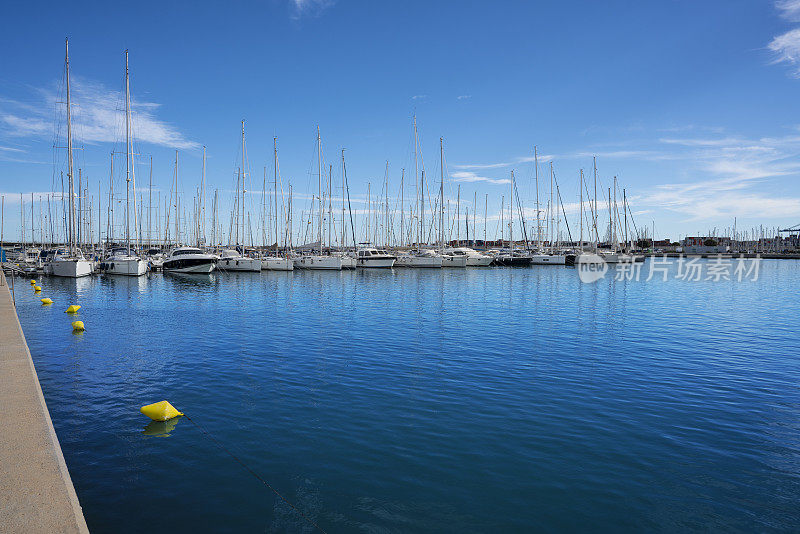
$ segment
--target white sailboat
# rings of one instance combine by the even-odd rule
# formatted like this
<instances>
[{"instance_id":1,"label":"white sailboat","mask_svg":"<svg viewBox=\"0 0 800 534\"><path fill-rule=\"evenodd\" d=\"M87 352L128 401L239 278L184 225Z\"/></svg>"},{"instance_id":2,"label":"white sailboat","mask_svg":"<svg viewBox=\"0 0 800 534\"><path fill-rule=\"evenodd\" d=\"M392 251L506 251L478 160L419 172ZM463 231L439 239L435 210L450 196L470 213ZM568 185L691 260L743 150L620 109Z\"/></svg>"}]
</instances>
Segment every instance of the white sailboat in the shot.
<instances>
[{"instance_id":1,"label":"white sailboat","mask_svg":"<svg viewBox=\"0 0 800 534\"><path fill-rule=\"evenodd\" d=\"M415 181L418 185L417 201L418 205L417 230L417 248L405 252L398 256L395 262L395 267L420 268L441 268L443 265L443 257L435 251L427 248L423 245L423 241L428 242L425 233L424 205L425 197L425 179L424 164L421 174L418 167L419 160L418 151L419 146L416 120L416 116L414 116L414 135L415 153L414 157L415 173Z\"/></svg>"},{"instance_id":2,"label":"white sailboat","mask_svg":"<svg viewBox=\"0 0 800 534\"><path fill-rule=\"evenodd\" d=\"M280 256L278 248L278 235L279 233L277 191L278 183L277 179L278 171L277 144L277 137L274 137L274 182L273 186L274 190L275 212L275 247L274 256L265 256L261 258L261 270L291 271L295 268L293 262L290 258Z\"/></svg>"},{"instance_id":3,"label":"white sailboat","mask_svg":"<svg viewBox=\"0 0 800 534\"><path fill-rule=\"evenodd\" d=\"M217 263L217 268L221 270L228 271L261 272L261 262L259 259L247 256L244 245L245 223L245 219L246 167L246 148L245 139L244 120L241 121L242 145L242 167L240 171L237 175L237 196L240 189L241 191L241 199L237 204L237 209L235 214L236 224L236 242L237 248L230 248L223 250ZM242 247L241 245L242 252L238 251L239 239L239 215L241 212Z\"/></svg>"},{"instance_id":4,"label":"white sailboat","mask_svg":"<svg viewBox=\"0 0 800 534\"><path fill-rule=\"evenodd\" d=\"M319 251L306 253L294 259L294 268L301 269L328 270L342 270L343 266L343 262L342 257L329 254L323 254L324 245L323 240L323 214L322 191L322 166L321 140L320 131L318 125L317 130L318 173L318 226L317 224L318 235Z\"/></svg>"},{"instance_id":5,"label":"white sailboat","mask_svg":"<svg viewBox=\"0 0 800 534\"><path fill-rule=\"evenodd\" d=\"M109 256L99 264L102 273L131 276L141 276L147 272L148 263L132 252L130 234L130 215L131 209L130 196L131 182L133 182L133 196L136 197L134 165L132 154L132 131L131 116L128 55L128 50L125 50L125 108L126 118L125 122L126 132L126 205L125 209L126 225L126 247L113 250Z\"/></svg>"},{"instance_id":6,"label":"white sailboat","mask_svg":"<svg viewBox=\"0 0 800 534\"><path fill-rule=\"evenodd\" d=\"M53 276L76 278L90 275L94 268L94 264L83 256L81 250L77 248L75 240L76 222L74 190L71 124L71 102L70 79L68 48L68 40L66 40L65 68L66 78L67 139L69 206L68 222L68 249L67 254L57 256L51 264Z\"/></svg>"},{"instance_id":7,"label":"white sailboat","mask_svg":"<svg viewBox=\"0 0 800 534\"><path fill-rule=\"evenodd\" d=\"M444 254L457 257L465 256L466 267L478 267L491 265L493 261L492 257L481 253L469 247L455 247L453 248L445 249Z\"/></svg>"}]
</instances>

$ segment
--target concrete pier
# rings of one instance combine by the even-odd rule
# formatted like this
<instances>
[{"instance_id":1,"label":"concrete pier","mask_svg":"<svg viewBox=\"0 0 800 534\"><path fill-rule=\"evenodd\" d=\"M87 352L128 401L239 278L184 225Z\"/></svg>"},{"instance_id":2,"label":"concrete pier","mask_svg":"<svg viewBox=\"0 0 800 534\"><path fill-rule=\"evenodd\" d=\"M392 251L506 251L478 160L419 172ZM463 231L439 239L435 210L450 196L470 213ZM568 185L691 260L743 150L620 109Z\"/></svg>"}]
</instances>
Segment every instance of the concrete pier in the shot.
<instances>
[{"instance_id":1,"label":"concrete pier","mask_svg":"<svg viewBox=\"0 0 800 534\"><path fill-rule=\"evenodd\" d=\"M0 533L88 533L88 529L50 418L26 341L22 331L5 277L0 271ZM17 283L16 294L31 289Z\"/></svg>"}]
</instances>

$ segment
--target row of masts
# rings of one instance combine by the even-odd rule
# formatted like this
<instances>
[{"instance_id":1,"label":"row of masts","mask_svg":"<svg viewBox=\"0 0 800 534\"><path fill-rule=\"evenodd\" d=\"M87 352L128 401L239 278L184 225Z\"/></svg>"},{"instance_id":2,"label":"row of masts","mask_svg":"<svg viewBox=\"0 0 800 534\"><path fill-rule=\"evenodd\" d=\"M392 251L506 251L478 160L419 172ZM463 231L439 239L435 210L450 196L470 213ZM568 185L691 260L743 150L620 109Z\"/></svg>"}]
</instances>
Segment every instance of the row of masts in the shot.
<instances>
[{"instance_id":1,"label":"row of masts","mask_svg":"<svg viewBox=\"0 0 800 534\"><path fill-rule=\"evenodd\" d=\"M163 229L161 223L161 193L157 197L155 230L153 226L153 163L150 157L150 178L146 211L147 231L143 227L144 199L137 192L131 102L129 53L125 50L125 170L124 246L130 256L134 248L175 245L191 242L197 245L222 244L224 235L220 222L220 191L215 188L212 203L211 240L207 240L206 191L206 150L203 146L203 161L200 182L190 206L183 204L179 186L179 155L176 149L171 188L163 209ZM390 199L389 164L387 160L380 194L373 203L370 182L367 186L367 213L360 233L364 240L385 246L420 247L435 243L442 247L454 239L461 241L461 189L459 184L454 217L451 211L450 200L444 197L445 169L443 137L439 139L440 157L439 191L432 205L428 191L416 120L414 115L414 180L416 197L406 213L405 188L405 169L401 170L399 209L399 233L397 227L397 201ZM89 193L80 169L76 194L74 174L69 52L67 40L65 58L67 134L67 191L68 207L64 207L66 241L71 256L79 245L102 244L102 186L98 186L97 209L97 237L93 233L94 196ZM342 186L340 232L334 238L333 188L332 184L333 164L327 168L327 186L324 190L325 170L320 130L317 126L316 144L317 160L317 182L316 209L301 215L301 222L308 218L306 230L311 229L320 250L356 245L356 231L346 174L345 156L342 149ZM291 246L293 234L291 188L289 183L289 202L284 202L282 182L280 207L277 196L279 187L277 141L276 136L273 140L273 195L267 213L265 168L260 221L263 245L274 236L275 251ZM235 194L227 236L228 246L254 246L253 229L247 204L249 178L244 120L241 124L241 166L237 169ZM551 250L562 238L560 226L562 212L566 224L566 214L551 161L550 166L550 195L544 225L540 206L538 151L534 149L536 184L536 248L543 249L546 241ZM499 222L500 240L514 247L515 210L524 243L529 246L526 216L512 170L507 225L505 221L505 194L501 198ZM112 151L106 219L105 245L116 245L114 179L114 154ZM613 199L609 188L609 241L618 245L619 212L615 177ZM593 230L595 247L599 242L596 166L594 202L589 202L590 221L587 227ZM581 170L580 209L581 244L583 240L584 215L583 202L584 182ZM48 215L51 245L57 241L54 221L48 196ZM477 241L477 191L473 201L472 241ZM628 241L628 206L623 189L624 242ZM485 195L483 238L487 239L488 199ZM468 240L470 235L468 207L464 214L464 226ZM309 241L309 232L302 233L302 223L298 236L304 242ZM45 239L42 219L40 233L42 245ZM25 229L23 207L22 218L23 242ZM279 239L281 221L285 231ZM430 207L426 217L426 202Z\"/></svg>"}]
</instances>

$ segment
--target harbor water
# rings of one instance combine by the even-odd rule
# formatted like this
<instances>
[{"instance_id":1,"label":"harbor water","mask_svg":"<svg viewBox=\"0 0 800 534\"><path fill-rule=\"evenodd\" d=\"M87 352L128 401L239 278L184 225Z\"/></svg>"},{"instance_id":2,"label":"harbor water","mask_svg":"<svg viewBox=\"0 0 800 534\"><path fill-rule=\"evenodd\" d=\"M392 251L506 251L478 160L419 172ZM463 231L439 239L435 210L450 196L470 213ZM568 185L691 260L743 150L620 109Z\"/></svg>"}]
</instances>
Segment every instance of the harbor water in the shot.
<instances>
[{"instance_id":1,"label":"harbor water","mask_svg":"<svg viewBox=\"0 0 800 534\"><path fill-rule=\"evenodd\" d=\"M800 359L797 342L799 261L763 260L757 280L683 280L672 276L614 281L611 274L592 284L582 283L574 269L560 267L271 272L42 279L43 293L35 295L17 278L16 306L57 434L91 532L312 532L315 528L224 451L222 445L327 532L738 531L797 531L800 527ZM139 407L166 399L190 417L149 424ZM73 335L66 307L78 303L86 332ZM53 306L41 306L41 297L52 297Z\"/></svg>"}]
</instances>

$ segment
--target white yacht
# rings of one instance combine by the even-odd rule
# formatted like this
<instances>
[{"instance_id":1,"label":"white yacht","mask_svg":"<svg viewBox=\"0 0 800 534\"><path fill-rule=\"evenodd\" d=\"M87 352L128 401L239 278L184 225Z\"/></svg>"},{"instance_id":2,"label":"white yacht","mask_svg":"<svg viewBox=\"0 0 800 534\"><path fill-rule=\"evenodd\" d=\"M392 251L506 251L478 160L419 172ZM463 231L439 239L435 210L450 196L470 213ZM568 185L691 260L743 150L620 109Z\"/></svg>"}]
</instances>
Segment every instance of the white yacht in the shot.
<instances>
[{"instance_id":1,"label":"white yacht","mask_svg":"<svg viewBox=\"0 0 800 534\"><path fill-rule=\"evenodd\" d=\"M261 260L245 256L244 256L234 249L225 249L220 256L217 266L220 270L235 271L260 272L262 269L262 265Z\"/></svg>"},{"instance_id":2,"label":"white yacht","mask_svg":"<svg viewBox=\"0 0 800 534\"><path fill-rule=\"evenodd\" d=\"M201 249L193 247L179 247L171 251L168 257L164 259L162 267L165 272L184 273L197 273L206 274L211 272L215 269L218 258L214 255L204 253Z\"/></svg>"},{"instance_id":3,"label":"white yacht","mask_svg":"<svg viewBox=\"0 0 800 534\"><path fill-rule=\"evenodd\" d=\"M109 256L99 264L100 271L107 274L113 274L131 276L140 276L146 273L148 269L148 263L144 260L135 255L130 253L128 249L124 248L113 249Z\"/></svg>"},{"instance_id":4,"label":"white yacht","mask_svg":"<svg viewBox=\"0 0 800 534\"><path fill-rule=\"evenodd\" d=\"M94 264L92 261L85 259L80 249L76 249L72 255L68 253L56 256L51 263L52 274L56 276L72 278L77 278L90 275L94 269Z\"/></svg>"},{"instance_id":5,"label":"white yacht","mask_svg":"<svg viewBox=\"0 0 800 534\"><path fill-rule=\"evenodd\" d=\"M337 252L331 253L335 256L341 258L343 270L349 270L356 269L357 265L357 259L352 253L341 251L343 252Z\"/></svg>"},{"instance_id":6,"label":"white yacht","mask_svg":"<svg viewBox=\"0 0 800 534\"><path fill-rule=\"evenodd\" d=\"M264 270L287 271L291 271L295 268L292 259L276 256L266 256L261 258L261 269Z\"/></svg>"},{"instance_id":7,"label":"white yacht","mask_svg":"<svg viewBox=\"0 0 800 534\"><path fill-rule=\"evenodd\" d=\"M530 255L531 261L529 262L533 265L565 265L566 260L566 256L562 255L542 253L536 252Z\"/></svg>"},{"instance_id":8,"label":"white yacht","mask_svg":"<svg viewBox=\"0 0 800 534\"><path fill-rule=\"evenodd\" d=\"M364 268L392 268L397 258L393 255L384 250L368 247L360 247L357 252L357 266Z\"/></svg>"},{"instance_id":9,"label":"white yacht","mask_svg":"<svg viewBox=\"0 0 800 534\"><path fill-rule=\"evenodd\" d=\"M297 257L293 259L294 268L299 269L333 270L341 270L343 263L342 258L338 256L314 254L310 254Z\"/></svg>"},{"instance_id":10,"label":"white yacht","mask_svg":"<svg viewBox=\"0 0 800 534\"><path fill-rule=\"evenodd\" d=\"M467 258L466 254L456 254L446 251L441 254L442 258L442 267L459 268L465 268L467 265Z\"/></svg>"},{"instance_id":11,"label":"white yacht","mask_svg":"<svg viewBox=\"0 0 800 534\"><path fill-rule=\"evenodd\" d=\"M443 257L432 250L428 249L422 249L420 250L412 250L398 256L394 265L398 267L423 268L441 268L443 265Z\"/></svg>"},{"instance_id":12,"label":"white yacht","mask_svg":"<svg viewBox=\"0 0 800 534\"><path fill-rule=\"evenodd\" d=\"M454 256L466 256L466 266L470 267L475 266L490 266L493 260L492 257L481 253L469 247L456 247L454 248L445 249L444 253Z\"/></svg>"}]
</instances>

